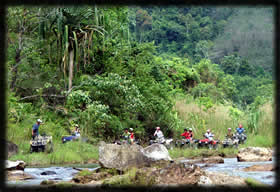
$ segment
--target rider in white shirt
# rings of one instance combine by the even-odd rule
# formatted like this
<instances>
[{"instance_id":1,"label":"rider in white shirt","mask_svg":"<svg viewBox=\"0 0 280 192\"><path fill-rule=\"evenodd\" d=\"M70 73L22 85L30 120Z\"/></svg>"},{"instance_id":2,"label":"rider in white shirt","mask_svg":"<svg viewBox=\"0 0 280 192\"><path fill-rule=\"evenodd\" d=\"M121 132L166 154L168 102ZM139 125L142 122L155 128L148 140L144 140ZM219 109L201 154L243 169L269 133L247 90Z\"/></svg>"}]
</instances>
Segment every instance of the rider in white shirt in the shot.
<instances>
[{"instance_id":1,"label":"rider in white shirt","mask_svg":"<svg viewBox=\"0 0 280 192\"><path fill-rule=\"evenodd\" d=\"M156 140L160 143L163 143L165 141L164 136L161 130L160 131L160 127L156 127L156 132L155 130L154 136L158 137L157 138Z\"/></svg>"},{"instance_id":2,"label":"rider in white shirt","mask_svg":"<svg viewBox=\"0 0 280 192\"><path fill-rule=\"evenodd\" d=\"M209 139L209 141L212 141L214 136L214 134L212 134L210 129L209 128L205 134L204 133L205 138Z\"/></svg>"}]
</instances>

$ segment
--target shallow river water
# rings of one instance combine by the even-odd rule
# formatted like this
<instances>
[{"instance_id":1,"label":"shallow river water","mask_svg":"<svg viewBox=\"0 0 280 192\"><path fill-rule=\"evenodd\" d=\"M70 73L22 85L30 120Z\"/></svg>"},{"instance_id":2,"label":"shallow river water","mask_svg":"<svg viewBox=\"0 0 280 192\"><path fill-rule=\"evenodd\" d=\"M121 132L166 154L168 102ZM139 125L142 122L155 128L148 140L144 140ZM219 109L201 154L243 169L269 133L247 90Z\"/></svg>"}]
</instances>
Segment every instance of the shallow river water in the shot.
<instances>
[{"instance_id":1,"label":"shallow river water","mask_svg":"<svg viewBox=\"0 0 280 192\"><path fill-rule=\"evenodd\" d=\"M26 186L35 185L39 185L44 180L70 181L76 173L80 172L72 167L83 169L87 168L90 170L94 170L98 168L98 164L91 164L89 165L80 165L45 167L27 167L24 171L32 176L36 179L32 179L23 181L8 181L7 183L9 186L14 185ZM239 176L245 178L252 178L266 184L273 185L275 181L275 172L269 171L263 171L247 172L240 170L242 169L254 165L267 164L271 164L275 163L275 158L271 161L259 162L237 162L237 158L224 158L224 164L214 164L209 167L204 167L203 169L214 172L222 172L231 175ZM40 174L45 171L53 171L57 174L49 175L42 175ZM196 164L203 167L206 164ZM187 159L180 162L185 162L190 161Z\"/></svg>"},{"instance_id":2,"label":"shallow river water","mask_svg":"<svg viewBox=\"0 0 280 192\"><path fill-rule=\"evenodd\" d=\"M224 158L224 163L222 164L213 164L209 167L205 167L202 169L213 172L218 172L227 173L228 175L239 176L245 178L252 178L265 184L272 185L273 185L275 181L276 173L272 171L254 171L246 172L241 170L244 168L249 167L254 165L273 164L275 163L275 158L272 159L272 161L254 162L239 162L238 163L237 158ZM196 164L203 167L206 164ZM189 160L183 160L180 162L186 162Z\"/></svg>"},{"instance_id":3,"label":"shallow river water","mask_svg":"<svg viewBox=\"0 0 280 192\"><path fill-rule=\"evenodd\" d=\"M90 164L92 165L87 165L85 166L89 166L87 167L84 166L86 165L64 166L42 167L25 168L24 171L25 172L35 177L32 179L21 181L8 181L7 184L10 185L22 185L26 186L35 185L40 185L41 182L45 180L67 181L70 181L79 171L73 168L74 167L81 169L88 169L92 171L100 167L96 164ZM47 175L42 175L40 174L46 171L53 171L57 174Z\"/></svg>"}]
</instances>

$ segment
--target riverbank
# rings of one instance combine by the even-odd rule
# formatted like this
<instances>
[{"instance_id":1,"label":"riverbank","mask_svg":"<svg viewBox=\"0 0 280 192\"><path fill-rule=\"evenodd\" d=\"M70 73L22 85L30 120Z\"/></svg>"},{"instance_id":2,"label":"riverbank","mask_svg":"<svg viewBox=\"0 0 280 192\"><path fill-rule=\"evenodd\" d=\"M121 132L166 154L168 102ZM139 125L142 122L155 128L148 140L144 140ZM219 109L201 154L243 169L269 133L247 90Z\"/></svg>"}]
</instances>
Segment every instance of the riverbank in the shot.
<instances>
[{"instance_id":1,"label":"riverbank","mask_svg":"<svg viewBox=\"0 0 280 192\"><path fill-rule=\"evenodd\" d=\"M24 143L19 146L19 150L18 154L12 156L8 159L13 161L20 160L24 161L28 166L36 167L41 166L57 165L68 164L91 164L98 163L99 154L98 153L98 145L94 145L86 143L80 142L69 142L64 144L56 142L54 142L54 151L51 153L29 153L29 143ZM169 154L172 159L182 159L187 158L191 159L218 156L226 158L235 158L238 152L238 149L232 148L220 148L216 150L212 150L205 148L198 149L188 148L174 148L169 150ZM239 146L240 149L243 146Z\"/></svg>"},{"instance_id":2,"label":"riverbank","mask_svg":"<svg viewBox=\"0 0 280 192\"><path fill-rule=\"evenodd\" d=\"M24 143L19 146L19 150L18 154L12 156L8 159L13 161L20 160L24 161L28 166L46 166L50 165L71 164L87 164L98 163L98 146L78 141L79 142L68 142L64 144L56 142L54 142L54 151L51 153L46 153L42 152L38 153L29 153L29 143Z\"/></svg>"}]
</instances>

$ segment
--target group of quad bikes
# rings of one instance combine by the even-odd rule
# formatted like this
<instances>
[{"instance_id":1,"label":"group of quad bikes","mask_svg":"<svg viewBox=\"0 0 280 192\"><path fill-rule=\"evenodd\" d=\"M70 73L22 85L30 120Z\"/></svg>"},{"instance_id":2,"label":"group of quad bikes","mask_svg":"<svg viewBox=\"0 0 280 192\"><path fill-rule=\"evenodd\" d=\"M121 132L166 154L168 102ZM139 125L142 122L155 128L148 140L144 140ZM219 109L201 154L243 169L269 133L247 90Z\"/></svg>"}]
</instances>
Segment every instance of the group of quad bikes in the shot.
<instances>
[{"instance_id":1,"label":"group of quad bikes","mask_svg":"<svg viewBox=\"0 0 280 192\"><path fill-rule=\"evenodd\" d=\"M234 137L230 138L226 137L221 143L220 142L219 140L211 140L211 142L208 138L200 139L188 139L182 138L184 139L179 139L175 141L171 138L166 139L164 138L158 139L154 139L149 141L149 145L151 145L155 143L159 143L164 145L169 149L173 149L174 147L181 148L192 148L196 149L201 148L218 149L219 145L219 144L221 144L223 148L231 147L238 148L239 144L244 144L247 138L246 134L242 133L240 134L236 132L233 136ZM123 138L122 142L121 140L113 143L121 145L124 144L130 144L129 140L127 138ZM132 143L140 145L140 140L136 140Z\"/></svg>"},{"instance_id":2,"label":"group of quad bikes","mask_svg":"<svg viewBox=\"0 0 280 192\"><path fill-rule=\"evenodd\" d=\"M162 139L158 139L150 140L149 145L151 145L154 143L158 143L163 144L169 149L173 149L173 147L186 148L192 148L196 149L201 148L217 149L221 141L217 140L209 140L208 138L200 139L188 139L182 138L184 139L176 140L174 143L172 138L167 139L161 138ZM31 140L30 141L30 153L35 152L45 152L49 153L53 151L53 149L52 136L48 136L44 134L42 136L40 135L37 136ZM246 134L242 133L240 134L236 132L231 139L226 137L221 143L223 148L229 147L233 147L238 148L239 143L240 144L244 144L247 138ZM125 138L121 141L118 141L114 143L116 144L128 144L130 143L128 139L129 138ZM140 145L139 144L141 143L137 140L136 140L132 143Z\"/></svg>"},{"instance_id":3,"label":"group of quad bikes","mask_svg":"<svg viewBox=\"0 0 280 192\"><path fill-rule=\"evenodd\" d=\"M168 148L172 148L175 144L175 147L186 148L191 148L191 147L195 149L201 148L218 149L219 145L219 144L221 144L223 148L231 147L238 148L239 143L240 144L244 144L247 138L247 137L244 133L238 134L240 133L235 133L232 138L227 138L227 137L220 143L221 142L218 140L209 140L208 138L202 139L195 139L189 140L191 139L186 139L176 140L173 145L168 145Z\"/></svg>"}]
</instances>

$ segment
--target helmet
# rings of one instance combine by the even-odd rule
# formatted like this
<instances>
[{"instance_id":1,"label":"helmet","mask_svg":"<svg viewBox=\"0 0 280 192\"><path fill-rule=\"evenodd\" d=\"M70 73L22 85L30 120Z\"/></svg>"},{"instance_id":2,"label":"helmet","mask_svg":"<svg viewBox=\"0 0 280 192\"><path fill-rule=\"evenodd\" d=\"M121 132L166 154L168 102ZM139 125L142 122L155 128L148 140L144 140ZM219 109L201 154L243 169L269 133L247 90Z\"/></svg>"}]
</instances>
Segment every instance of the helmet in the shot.
<instances>
[{"instance_id":1,"label":"helmet","mask_svg":"<svg viewBox=\"0 0 280 192\"><path fill-rule=\"evenodd\" d=\"M156 127L156 130L160 130L160 127Z\"/></svg>"},{"instance_id":2,"label":"helmet","mask_svg":"<svg viewBox=\"0 0 280 192\"><path fill-rule=\"evenodd\" d=\"M133 131L133 128L128 129L131 131Z\"/></svg>"},{"instance_id":3,"label":"helmet","mask_svg":"<svg viewBox=\"0 0 280 192\"><path fill-rule=\"evenodd\" d=\"M38 119L37 118L37 122L43 123L42 122L42 120Z\"/></svg>"},{"instance_id":4,"label":"helmet","mask_svg":"<svg viewBox=\"0 0 280 192\"><path fill-rule=\"evenodd\" d=\"M210 129L208 129L207 132L210 132Z\"/></svg>"},{"instance_id":5,"label":"helmet","mask_svg":"<svg viewBox=\"0 0 280 192\"><path fill-rule=\"evenodd\" d=\"M185 128L184 131L187 131L187 128Z\"/></svg>"},{"instance_id":6,"label":"helmet","mask_svg":"<svg viewBox=\"0 0 280 192\"><path fill-rule=\"evenodd\" d=\"M228 128L228 130L231 130L231 128Z\"/></svg>"},{"instance_id":7,"label":"helmet","mask_svg":"<svg viewBox=\"0 0 280 192\"><path fill-rule=\"evenodd\" d=\"M192 128L189 128L189 131L192 131Z\"/></svg>"},{"instance_id":8,"label":"helmet","mask_svg":"<svg viewBox=\"0 0 280 192\"><path fill-rule=\"evenodd\" d=\"M77 124L75 124L75 127L79 127L79 125Z\"/></svg>"}]
</instances>

